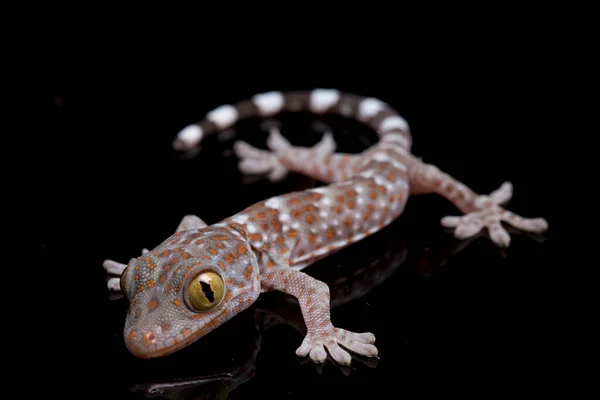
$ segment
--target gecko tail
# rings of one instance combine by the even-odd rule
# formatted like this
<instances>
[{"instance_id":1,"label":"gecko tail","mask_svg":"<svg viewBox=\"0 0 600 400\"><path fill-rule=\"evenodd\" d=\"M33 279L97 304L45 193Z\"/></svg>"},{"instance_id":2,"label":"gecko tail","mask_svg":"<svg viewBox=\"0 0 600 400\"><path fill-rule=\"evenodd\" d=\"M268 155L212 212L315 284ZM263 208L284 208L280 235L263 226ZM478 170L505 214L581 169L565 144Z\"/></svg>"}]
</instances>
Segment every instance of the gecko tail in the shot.
<instances>
[{"instance_id":1,"label":"gecko tail","mask_svg":"<svg viewBox=\"0 0 600 400\"><path fill-rule=\"evenodd\" d=\"M408 123L392 106L378 99L371 97L364 97L347 93L343 93L335 89L315 89L310 91L295 91L287 92L273 91L257 94L248 99L232 104L228 104L218 107L207 113L204 119L183 128L176 136L173 142L173 148L178 151L186 151L199 150L201 142L206 136L227 130L241 120L253 117L265 118L272 117L283 112L298 112L307 111L316 115L335 114L351 119L355 119L376 131L380 138L393 134L394 141L409 151L412 144L412 140ZM278 132L271 135L272 150L290 145Z\"/></svg>"}]
</instances>

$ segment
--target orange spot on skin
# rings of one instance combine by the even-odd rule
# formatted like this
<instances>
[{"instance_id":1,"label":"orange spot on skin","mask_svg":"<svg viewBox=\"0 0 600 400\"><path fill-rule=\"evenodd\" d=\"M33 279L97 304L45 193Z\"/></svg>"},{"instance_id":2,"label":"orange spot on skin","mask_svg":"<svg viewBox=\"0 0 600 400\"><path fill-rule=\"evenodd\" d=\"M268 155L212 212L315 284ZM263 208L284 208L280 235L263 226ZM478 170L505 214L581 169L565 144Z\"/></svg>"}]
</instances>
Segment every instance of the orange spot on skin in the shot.
<instances>
[{"instance_id":1,"label":"orange spot on skin","mask_svg":"<svg viewBox=\"0 0 600 400\"><path fill-rule=\"evenodd\" d=\"M197 244L202 244L203 242L203 240L201 239L199 239L194 242Z\"/></svg>"},{"instance_id":2,"label":"orange spot on skin","mask_svg":"<svg viewBox=\"0 0 600 400\"><path fill-rule=\"evenodd\" d=\"M148 279L147 286L148 288L152 288L154 284L154 282L151 278L149 281Z\"/></svg>"},{"instance_id":3,"label":"orange spot on skin","mask_svg":"<svg viewBox=\"0 0 600 400\"><path fill-rule=\"evenodd\" d=\"M238 248L238 252L241 254L244 254L245 253L247 249L245 245L240 245Z\"/></svg>"},{"instance_id":4,"label":"orange spot on skin","mask_svg":"<svg viewBox=\"0 0 600 400\"><path fill-rule=\"evenodd\" d=\"M375 210L375 206L373 204L369 204L367 207L370 212L374 212Z\"/></svg>"},{"instance_id":5,"label":"orange spot on skin","mask_svg":"<svg viewBox=\"0 0 600 400\"><path fill-rule=\"evenodd\" d=\"M334 209L335 212L339 214L341 214L343 212L343 208L340 206L335 206Z\"/></svg>"},{"instance_id":6,"label":"orange spot on skin","mask_svg":"<svg viewBox=\"0 0 600 400\"><path fill-rule=\"evenodd\" d=\"M363 218L366 222L369 219L370 215L371 214L367 212L363 214Z\"/></svg>"},{"instance_id":7,"label":"orange spot on skin","mask_svg":"<svg viewBox=\"0 0 600 400\"><path fill-rule=\"evenodd\" d=\"M227 240L230 238L227 236L212 236L211 239L214 240Z\"/></svg>"},{"instance_id":8,"label":"orange spot on skin","mask_svg":"<svg viewBox=\"0 0 600 400\"><path fill-rule=\"evenodd\" d=\"M343 222L346 227L350 227L352 224L352 219L348 217L346 218L345 218Z\"/></svg>"},{"instance_id":9,"label":"orange spot on skin","mask_svg":"<svg viewBox=\"0 0 600 400\"><path fill-rule=\"evenodd\" d=\"M323 196L322 194L315 192L314 191L311 195L312 198L318 200L322 198Z\"/></svg>"},{"instance_id":10,"label":"orange spot on skin","mask_svg":"<svg viewBox=\"0 0 600 400\"><path fill-rule=\"evenodd\" d=\"M326 235L328 239L332 239L334 236L334 232L332 230L328 230L330 231L327 231Z\"/></svg>"},{"instance_id":11,"label":"orange spot on skin","mask_svg":"<svg viewBox=\"0 0 600 400\"><path fill-rule=\"evenodd\" d=\"M269 273L267 276L267 279L271 279L275 276L274 275L273 273Z\"/></svg>"},{"instance_id":12,"label":"orange spot on skin","mask_svg":"<svg viewBox=\"0 0 600 400\"><path fill-rule=\"evenodd\" d=\"M191 334L191 330L186 328L184 328L183 330L182 328L181 334L185 337L189 336Z\"/></svg>"},{"instance_id":13,"label":"orange spot on skin","mask_svg":"<svg viewBox=\"0 0 600 400\"><path fill-rule=\"evenodd\" d=\"M287 253L289 251L287 247L282 247L281 250L282 253Z\"/></svg>"},{"instance_id":14,"label":"orange spot on skin","mask_svg":"<svg viewBox=\"0 0 600 400\"><path fill-rule=\"evenodd\" d=\"M199 261L195 261L193 265L197 267L200 266L200 262ZM189 266L187 267L188 271L192 271L193 269L193 267L191 266Z\"/></svg>"},{"instance_id":15,"label":"orange spot on skin","mask_svg":"<svg viewBox=\"0 0 600 400\"><path fill-rule=\"evenodd\" d=\"M269 209L269 213L272 215L278 215L279 213L279 211L275 209Z\"/></svg>"},{"instance_id":16,"label":"orange spot on skin","mask_svg":"<svg viewBox=\"0 0 600 400\"><path fill-rule=\"evenodd\" d=\"M314 223L315 219L313 215L307 215L305 219L307 223L311 224Z\"/></svg>"},{"instance_id":17,"label":"orange spot on skin","mask_svg":"<svg viewBox=\"0 0 600 400\"><path fill-rule=\"evenodd\" d=\"M262 235L257 233L249 236L250 240L253 241L261 241L262 239Z\"/></svg>"},{"instance_id":18,"label":"orange spot on skin","mask_svg":"<svg viewBox=\"0 0 600 400\"><path fill-rule=\"evenodd\" d=\"M237 286L239 287L237 288L243 288L243 283L241 282L239 282Z\"/></svg>"},{"instance_id":19,"label":"orange spot on skin","mask_svg":"<svg viewBox=\"0 0 600 400\"><path fill-rule=\"evenodd\" d=\"M282 227L281 223L277 220L275 221L273 221L272 224L273 230L276 232L280 232L282 231Z\"/></svg>"},{"instance_id":20,"label":"orange spot on skin","mask_svg":"<svg viewBox=\"0 0 600 400\"><path fill-rule=\"evenodd\" d=\"M333 251L336 247L332 245L329 245L328 248L329 251Z\"/></svg>"},{"instance_id":21,"label":"orange spot on skin","mask_svg":"<svg viewBox=\"0 0 600 400\"><path fill-rule=\"evenodd\" d=\"M140 269L139 265L136 265L134 268L135 271L139 271Z\"/></svg>"},{"instance_id":22,"label":"orange spot on skin","mask_svg":"<svg viewBox=\"0 0 600 400\"><path fill-rule=\"evenodd\" d=\"M379 186L379 191L380 193L385 195L386 193L387 195L387 189L383 186Z\"/></svg>"},{"instance_id":23,"label":"orange spot on skin","mask_svg":"<svg viewBox=\"0 0 600 400\"><path fill-rule=\"evenodd\" d=\"M347 205L350 209L354 209L355 207L355 202L351 200L350 199L347 203Z\"/></svg>"},{"instance_id":24,"label":"orange spot on skin","mask_svg":"<svg viewBox=\"0 0 600 400\"><path fill-rule=\"evenodd\" d=\"M256 216L258 219L264 219L266 216L267 215L263 212L258 213Z\"/></svg>"},{"instance_id":25,"label":"orange spot on skin","mask_svg":"<svg viewBox=\"0 0 600 400\"><path fill-rule=\"evenodd\" d=\"M183 231L179 231L177 232L176 232L172 235L175 236L181 236L183 233Z\"/></svg>"},{"instance_id":26,"label":"orange spot on skin","mask_svg":"<svg viewBox=\"0 0 600 400\"><path fill-rule=\"evenodd\" d=\"M218 266L223 270L225 270L225 264L222 262L217 262Z\"/></svg>"},{"instance_id":27,"label":"orange spot on skin","mask_svg":"<svg viewBox=\"0 0 600 400\"><path fill-rule=\"evenodd\" d=\"M290 204L295 205L299 204L299 200L295 198L291 200L290 203Z\"/></svg>"},{"instance_id":28,"label":"orange spot on skin","mask_svg":"<svg viewBox=\"0 0 600 400\"><path fill-rule=\"evenodd\" d=\"M161 327L163 331L166 331L170 329L170 325L167 323L165 322L161 324Z\"/></svg>"},{"instance_id":29,"label":"orange spot on skin","mask_svg":"<svg viewBox=\"0 0 600 400\"><path fill-rule=\"evenodd\" d=\"M137 288L137 289L138 292L142 292L144 290L144 286L143 285L139 285Z\"/></svg>"},{"instance_id":30,"label":"orange spot on skin","mask_svg":"<svg viewBox=\"0 0 600 400\"><path fill-rule=\"evenodd\" d=\"M349 190L345 192L345 195L348 197L352 198L356 196L356 193L354 192L355 191Z\"/></svg>"},{"instance_id":31,"label":"orange spot on skin","mask_svg":"<svg viewBox=\"0 0 600 400\"><path fill-rule=\"evenodd\" d=\"M293 230L290 230L287 235L288 235L288 237L292 238L297 236L297 231Z\"/></svg>"},{"instance_id":32,"label":"orange spot on skin","mask_svg":"<svg viewBox=\"0 0 600 400\"><path fill-rule=\"evenodd\" d=\"M211 254L215 255L217 254L217 250L212 248L208 250Z\"/></svg>"},{"instance_id":33,"label":"orange spot on skin","mask_svg":"<svg viewBox=\"0 0 600 400\"><path fill-rule=\"evenodd\" d=\"M179 299L175 299L174 302L174 304L178 307L182 307L182 304L180 300Z\"/></svg>"},{"instance_id":34,"label":"orange spot on skin","mask_svg":"<svg viewBox=\"0 0 600 400\"><path fill-rule=\"evenodd\" d=\"M153 300L152 300L148 303L148 307L149 311L153 311L156 307L158 305L157 301Z\"/></svg>"},{"instance_id":35,"label":"orange spot on skin","mask_svg":"<svg viewBox=\"0 0 600 400\"><path fill-rule=\"evenodd\" d=\"M235 251L230 254L236 259L238 258L238 255Z\"/></svg>"},{"instance_id":36,"label":"orange spot on skin","mask_svg":"<svg viewBox=\"0 0 600 400\"><path fill-rule=\"evenodd\" d=\"M129 335L128 340L130 341L134 340L134 339L136 335L136 331L135 330L131 330Z\"/></svg>"},{"instance_id":37,"label":"orange spot on skin","mask_svg":"<svg viewBox=\"0 0 600 400\"><path fill-rule=\"evenodd\" d=\"M137 274L135 275L134 276L134 280L139 280L140 276Z\"/></svg>"},{"instance_id":38,"label":"orange spot on skin","mask_svg":"<svg viewBox=\"0 0 600 400\"><path fill-rule=\"evenodd\" d=\"M246 280L250 280L252 276L251 273L253 269L251 265L249 265L246 270L245 272L244 270L244 276Z\"/></svg>"},{"instance_id":39,"label":"orange spot on skin","mask_svg":"<svg viewBox=\"0 0 600 400\"><path fill-rule=\"evenodd\" d=\"M224 244L221 242L217 244L217 247L220 248L224 248Z\"/></svg>"},{"instance_id":40,"label":"orange spot on skin","mask_svg":"<svg viewBox=\"0 0 600 400\"><path fill-rule=\"evenodd\" d=\"M340 202L344 202L344 197L341 195L337 195L336 198L337 201Z\"/></svg>"},{"instance_id":41,"label":"orange spot on skin","mask_svg":"<svg viewBox=\"0 0 600 400\"><path fill-rule=\"evenodd\" d=\"M266 264L266 268L270 268L274 267L274 264L272 260L269 260Z\"/></svg>"},{"instance_id":42,"label":"orange spot on skin","mask_svg":"<svg viewBox=\"0 0 600 400\"><path fill-rule=\"evenodd\" d=\"M263 223L261 226L261 227L264 231L268 231L269 229L269 224L267 223Z\"/></svg>"},{"instance_id":43,"label":"orange spot on skin","mask_svg":"<svg viewBox=\"0 0 600 400\"><path fill-rule=\"evenodd\" d=\"M160 283L164 283L165 282L167 277L165 276L167 275L160 275L159 280Z\"/></svg>"},{"instance_id":44,"label":"orange spot on skin","mask_svg":"<svg viewBox=\"0 0 600 400\"><path fill-rule=\"evenodd\" d=\"M228 253L225 257L225 261L229 263L230 263L234 260L233 259Z\"/></svg>"},{"instance_id":45,"label":"orange spot on skin","mask_svg":"<svg viewBox=\"0 0 600 400\"><path fill-rule=\"evenodd\" d=\"M314 243L316 239L316 235L312 233L310 233L309 236L309 241L310 243Z\"/></svg>"}]
</instances>

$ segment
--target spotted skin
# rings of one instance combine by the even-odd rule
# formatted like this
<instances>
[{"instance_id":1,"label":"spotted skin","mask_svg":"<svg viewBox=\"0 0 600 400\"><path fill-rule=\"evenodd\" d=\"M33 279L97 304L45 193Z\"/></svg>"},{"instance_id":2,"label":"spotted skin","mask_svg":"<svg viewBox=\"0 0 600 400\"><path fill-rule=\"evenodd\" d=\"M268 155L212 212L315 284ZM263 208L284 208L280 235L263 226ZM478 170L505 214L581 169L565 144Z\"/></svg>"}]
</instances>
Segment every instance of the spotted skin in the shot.
<instances>
[{"instance_id":1,"label":"spotted skin","mask_svg":"<svg viewBox=\"0 0 600 400\"><path fill-rule=\"evenodd\" d=\"M108 280L110 290L123 290L130 303L124 331L125 346L138 358L164 357L196 341L251 305L262 292L276 290L296 296L308 331L296 354L309 357L316 362L323 362L328 354L337 362L347 365L352 361L349 351L368 357L378 357L373 333L355 333L333 326L330 317L330 293L327 285L301 271L306 266L378 231L401 215L410 194L436 193L445 197L467 215L442 218L443 225L455 228L455 236L467 239L486 227L494 243L508 247L510 238L502 226L503 221L526 231L541 232L547 228L546 220L521 218L499 206L512 196L512 187L508 182L489 195L480 195L434 166L424 163L410 153L412 141L406 121L388 105L376 99L340 93L335 90L316 89L312 91L290 93L272 92L260 94L234 105L222 106L208 113L205 119L181 130L172 145L181 151L197 149L203 137L229 128L240 119L252 116L271 116L283 111L309 110L319 115L330 112L357 119L379 132L380 141L360 154L337 154L332 136L327 133L321 142L310 148L293 146L276 130L272 130L267 143L269 150L257 149L244 142L236 142L235 150L240 159L240 169L245 173L267 173L271 181L281 179L290 171L310 176L327 184L320 187L273 197L250 206L238 213L210 226L194 215L184 216L175 233L154 249L125 264L106 259L104 266L107 271L121 277ZM220 302L215 301L208 310L198 311L190 303L188 292L192 280L207 271L218 275L224 284L224 294Z\"/></svg>"}]
</instances>

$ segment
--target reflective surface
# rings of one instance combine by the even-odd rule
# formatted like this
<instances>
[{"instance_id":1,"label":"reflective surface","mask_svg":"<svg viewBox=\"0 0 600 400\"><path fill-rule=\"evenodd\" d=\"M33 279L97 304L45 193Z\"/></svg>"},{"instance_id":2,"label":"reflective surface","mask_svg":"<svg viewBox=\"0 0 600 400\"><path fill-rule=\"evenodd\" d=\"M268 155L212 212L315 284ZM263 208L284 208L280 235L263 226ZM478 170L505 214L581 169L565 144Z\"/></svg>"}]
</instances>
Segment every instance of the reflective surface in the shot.
<instances>
[{"instance_id":1,"label":"reflective surface","mask_svg":"<svg viewBox=\"0 0 600 400\"><path fill-rule=\"evenodd\" d=\"M101 260L109 258L123 262L158 244L174 230L184 214L196 214L210 224L266 197L320 184L297 174L276 185L259 178L250 179L240 176L230 147L237 137L263 147L267 125L275 123L295 145L314 145L325 130L332 130L340 151L359 152L375 141L376 135L357 123L329 116L318 119L305 115L283 115L275 121L249 120L238 124L235 131L207 139L198 155L187 159L173 153L169 145L176 131L222 103L238 100L258 92L291 86L273 79L252 85L232 78L230 91L216 84L203 86L201 76L194 80L147 85L134 79L132 86L112 84L68 88L55 94L52 116L61 145L79 144L66 158L50 152L42 155L57 175L69 179L59 205L46 207L41 248L44 262L61 271L56 284L63 289L45 327L53 338L45 347L59 360L68 357L68 372L57 367L47 369L63 378L60 390L76 397L197 399L210 398L247 399L324 399L397 398L419 394L475 394L485 398L501 393L514 395L516 389L533 391L544 382L563 343L552 334L565 321L564 298L570 286L568 279L557 285L569 266L564 262L555 175L549 173L554 156L537 121L544 112L533 108L523 111L528 102L512 97L512 108L491 93L510 93L505 80L480 89L476 80L461 85L440 79L427 85L408 79L404 86L384 84L382 79L360 85L332 79L325 86L380 97L399 109L412 126L415 153L481 193L489 193L507 179L514 184L514 198L506 207L526 217L546 217L551 229L541 238L510 230L513 244L506 250L497 249L485 236L458 242L438 224L441 217L459 213L445 199L428 195L410 199L404 215L384 230L308 268L306 272L329 283L332 290L332 321L337 327L375 333L380 360L354 360L351 368L339 368L330 362L318 367L294 355L302 340L304 327L296 300L281 293L266 293L250 308L193 345L173 355L157 360L139 360L130 355L124 345L122 334L127 301L109 298ZM309 88L316 84L307 79L292 88ZM460 101L453 96L460 91L466 100Z\"/></svg>"}]
</instances>

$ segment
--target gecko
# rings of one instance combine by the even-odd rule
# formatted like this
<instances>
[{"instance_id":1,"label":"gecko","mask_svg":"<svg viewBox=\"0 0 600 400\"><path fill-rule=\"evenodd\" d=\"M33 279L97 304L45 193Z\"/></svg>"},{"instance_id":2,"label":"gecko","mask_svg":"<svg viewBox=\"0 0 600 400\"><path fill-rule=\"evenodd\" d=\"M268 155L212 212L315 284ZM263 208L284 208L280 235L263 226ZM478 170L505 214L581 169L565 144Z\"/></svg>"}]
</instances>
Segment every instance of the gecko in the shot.
<instances>
[{"instance_id":1,"label":"gecko","mask_svg":"<svg viewBox=\"0 0 600 400\"><path fill-rule=\"evenodd\" d=\"M152 250L143 249L141 255L125 264L108 259L102 263L106 271L117 276L107 280L108 290L122 292L129 302L123 335L126 347L136 357L146 359L169 355L197 341L252 305L262 292L279 291L296 297L306 326L306 334L296 351L297 355L322 364L329 356L339 364L350 365L353 353L366 357L379 357L374 334L370 332L354 332L333 325L330 316L330 291L327 284L303 272L305 267L382 229L401 215L410 195L433 193L441 195L453 204L464 215L443 217L440 224L453 230L455 238L467 239L486 229L492 242L501 247L509 247L510 237L502 222L524 231L538 234L548 229L548 222L542 218L524 218L502 207L513 195L511 182L505 182L489 195L477 193L434 165L426 163L411 153L412 137L408 123L392 106L382 100L329 89L318 88L310 91L273 91L257 94L245 100L220 106L207 113L202 120L185 127L175 135L172 146L178 152L198 151L205 136L227 130L244 118L271 118L282 112L310 112L317 116L330 113L357 120L376 132L379 141L359 154L336 153L336 144L330 131L313 147L294 146L276 128L270 129L266 149L259 149L243 141L236 141L233 146L242 174L266 174L272 182L281 180L290 172L303 174L321 182L322 186L271 197L251 205L236 214L209 225L196 215L185 215L173 234Z\"/></svg>"}]
</instances>

